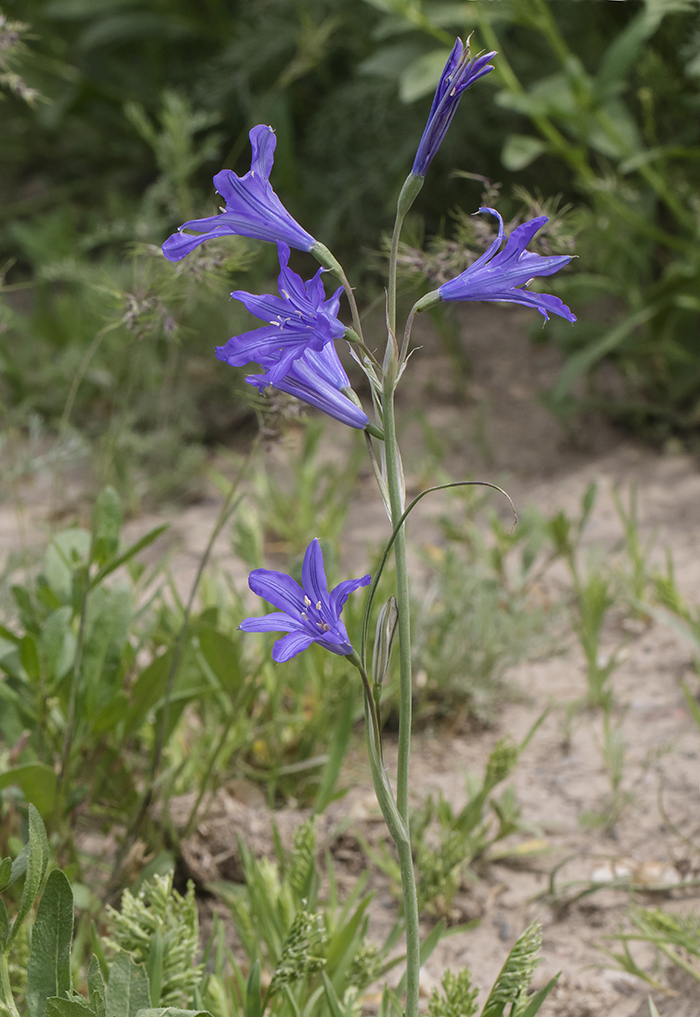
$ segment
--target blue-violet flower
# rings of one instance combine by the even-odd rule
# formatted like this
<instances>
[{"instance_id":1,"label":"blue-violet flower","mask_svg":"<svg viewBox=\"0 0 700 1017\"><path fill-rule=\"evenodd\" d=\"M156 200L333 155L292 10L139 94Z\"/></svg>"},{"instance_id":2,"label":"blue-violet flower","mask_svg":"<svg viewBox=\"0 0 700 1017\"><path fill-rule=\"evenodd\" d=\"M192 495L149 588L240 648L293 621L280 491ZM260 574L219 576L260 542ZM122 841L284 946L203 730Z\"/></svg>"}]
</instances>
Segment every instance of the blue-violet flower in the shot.
<instances>
[{"instance_id":1,"label":"blue-violet flower","mask_svg":"<svg viewBox=\"0 0 700 1017\"><path fill-rule=\"evenodd\" d=\"M276 242L282 241L297 249L308 251L316 244L315 239L301 227L284 207L268 181L273 164L276 138L271 126L259 125L251 130L249 135L252 147L251 171L239 178L233 171L225 169L216 174L213 179L216 190L225 199L225 209L221 214L186 222L163 243L163 253L170 261L179 261L205 241L227 235L237 235ZM195 235L182 231L193 230Z\"/></svg>"},{"instance_id":2,"label":"blue-violet flower","mask_svg":"<svg viewBox=\"0 0 700 1017\"><path fill-rule=\"evenodd\" d=\"M274 387L295 397L324 412L344 424L359 429L366 429L370 423L369 418L357 402L348 377L332 344L328 344L320 350L307 349L300 357L293 361L286 374L274 383ZM257 387L261 393L271 384L269 365L273 365L272 358L258 359L268 369L262 374L246 376L246 382Z\"/></svg>"},{"instance_id":3,"label":"blue-violet flower","mask_svg":"<svg viewBox=\"0 0 700 1017\"><path fill-rule=\"evenodd\" d=\"M533 277L552 275L571 261L573 256L542 256L524 249L535 234L549 219L545 216L539 216L515 228L508 238L504 249L496 254L505 237L503 219L495 209L482 206L478 212L487 212L499 220L498 234L487 250L468 268L457 277L445 283L434 292L444 301L484 301L509 302L536 308L548 321L548 312L556 314L574 323L577 318L562 301L554 295L532 292L523 288Z\"/></svg>"},{"instance_id":4,"label":"blue-violet flower","mask_svg":"<svg viewBox=\"0 0 700 1017\"><path fill-rule=\"evenodd\" d=\"M370 575L342 582L329 593L320 543L316 537L309 545L305 553L302 569L302 587L289 575L265 569L254 570L249 577L250 590L281 610L263 616L244 619L238 628L248 632L287 632L274 646L273 659L277 662L285 662L315 642L334 653L345 656L354 652L340 615L349 594L355 590L370 583Z\"/></svg>"},{"instance_id":5,"label":"blue-violet flower","mask_svg":"<svg viewBox=\"0 0 700 1017\"><path fill-rule=\"evenodd\" d=\"M307 349L321 351L326 344L345 335L345 325L337 318L342 286L327 301L321 275L324 269L319 269L312 279L304 283L300 276L288 267L290 248L286 243L278 243L280 270L278 286L280 296L268 295L259 296L243 291L234 291L231 296L241 301L252 315L270 323L268 325L233 337L222 347L217 347L216 356L233 366L242 366L253 361L269 365L268 379L270 384L275 384L286 375L293 362L304 354Z\"/></svg>"},{"instance_id":6,"label":"blue-violet flower","mask_svg":"<svg viewBox=\"0 0 700 1017\"><path fill-rule=\"evenodd\" d=\"M443 71L436 90L426 126L419 144L412 171L415 176L424 177L448 130L463 92L480 78L489 73L494 67L487 62L496 55L496 50L470 59L469 40L465 45L457 38Z\"/></svg>"}]
</instances>

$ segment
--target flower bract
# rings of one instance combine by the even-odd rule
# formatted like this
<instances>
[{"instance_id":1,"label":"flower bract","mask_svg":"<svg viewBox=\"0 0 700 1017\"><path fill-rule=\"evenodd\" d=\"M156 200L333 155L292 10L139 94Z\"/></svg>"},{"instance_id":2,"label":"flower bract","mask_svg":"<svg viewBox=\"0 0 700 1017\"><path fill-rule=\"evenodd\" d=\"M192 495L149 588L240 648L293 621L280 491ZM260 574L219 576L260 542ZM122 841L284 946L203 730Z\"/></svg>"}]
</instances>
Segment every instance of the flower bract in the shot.
<instances>
[{"instance_id":1,"label":"flower bract","mask_svg":"<svg viewBox=\"0 0 700 1017\"><path fill-rule=\"evenodd\" d=\"M345 326L337 317L342 286L326 301L321 269L306 283L288 267L290 249L287 244L278 243L280 273L278 282L279 296L269 295L258 296L244 291L234 291L231 296L241 301L252 314L270 324L234 337L222 347L217 347L216 356L233 366L242 366L253 361L269 365L268 378L270 384L275 384L286 375L293 362L309 350L321 351L326 344L345 335Z\"/></svg>"},{"instance_id":2,"label":"flower bract","mask_svg":"<svg viewBox=\"0 0 700 1017\"><path fill-rule=\"evenodd\" d=\"M252 591L280 610L264 616L244 619L239 626L241 630L249 632L286 632L275 644L273 650L273 659L277 662L284 662L306 649L315 642L334 653L345 656L354 652L346 629L339 617L349 594L360 587L368 585L372 578L368 575L342 582L329 593L320 543L316 537L309 545L305 553L302 569L302 586L286 574L265 569L254 570L249 576L249 586Z\"/></svg>"},{"instance_id":3,"label":"flower bract","mask_svg":"<svg viewBox=\"0 0 700 1017\"><path fill-rule=\"evenodd\" d=\"M540 228L549 220L546 216L540 216L518 226L510 234L502 251L498 252L505 238L503 219L495 209L483 207L478 210L495 216L499 222L498 234L487 250L468 268L458 276L440 286L436 292L443 301L491 301L516 303L537 309L547 321L549 313L554 313L574 323L577 318L562 301L554 295L532 292L524 288L533 277L552 275L571 261L573 256L542 256L526 250L527 245Z\"/></svg>"},{"instance_id":4,"label":"flower bract","mask_svg":"<svg viewBox=\"0 0 700 1017\"><path fill-rule=\"evenodd\" d=\"M425 129L418 147L412 170L413 175L424 177L446 134L463 93L468 87L494 69L488 62L497 53L493 51L470 59L469 42L465 45L457 38L443 71L435 93Z\"/></svg>"},{"instance_id":5,"label":"flower bract","mask_svg":"<svg viewBox=\"0 0 700 1017\"><path fill-rule=\"evenodd\" d=\"M276 138L271 126L259 125L251 130L249 135L252 147L251 171L239 178L233 171L225 169L216 174L213 179L216 190L225 199L225 210L218 215L186 222L163 243L163 253L170 261L179 261L205 241L228 235L236 235L276 242L281 241L296 249L308 251L316 244L315 239L300 226L285 208L269 183L269 177L273 165Z\"/></svg>"}]
</instances>

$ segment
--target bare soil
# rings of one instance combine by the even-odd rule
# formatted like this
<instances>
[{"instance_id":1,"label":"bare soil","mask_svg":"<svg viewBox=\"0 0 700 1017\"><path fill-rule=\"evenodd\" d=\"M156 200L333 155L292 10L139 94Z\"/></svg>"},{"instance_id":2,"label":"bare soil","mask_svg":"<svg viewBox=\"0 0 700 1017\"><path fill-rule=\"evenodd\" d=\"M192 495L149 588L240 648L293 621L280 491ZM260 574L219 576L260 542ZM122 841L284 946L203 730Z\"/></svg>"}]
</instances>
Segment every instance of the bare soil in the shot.
<instances>
[{"instance_id":1,"label":"bare soil","mask_svg":"<svg viewBox=\"0 0 700 1017\"><path fill-rule=\"evenodd\" d=\"M614 617L605 635L605 651L625 646L623 662L613 677L615 719L621 723L627 748L622 789L630 798L611 832L584 824L582 816L603 809L610 787L601 754L601 714L579 710L567 724L565 708L583 697L586 687L583 656L571 635L565 652L512 668L507 678L517 694L499 708L497 723L489 730L424 732L415 737L411 789L416 802L439 789L457 808L465 801L465 770L481 772L491 746L505 733L520 740L546 705L552 710L522 758L513 780L524 818L548 850L515 863L485 865L479 882L457 896L453 919L481 918L479 928L444 939L422 970L422 991L427 998L447 966L455 970L467 964L482 990L491 985L516 937L535 916L544 924L543 960L534 982L539 987L560 970L560 982L541 1011L544 1017L643 1017L649 988L608 961L598 947L623 926L631 903L698 915L700 864L700 735L688 712L679 680L698 690L688 642L666 624ZM629 440L600 419L578 421L568 432L539 404L538 393L555 379L561 363L554 349L528 341L529 312L475 306L464 319L463 344L472 367L464 392L455 391L455 372L438 341L426 330L400 389L401 428L409 492L421 484L422 413L446 446L445 466L453 477L477 476L505 486L519 507L531 502L550 514L560 508L575 515L589 481L598 480L600 494L586 531L585 543L612 554L622 534L611 496L613 485L637 487L642 537L657 537L652 559L661 568L665 547L674 555L678 586L691 602L697 601L700 575L700 472L696 460L671 448L662 453ZM186 860L199 879L235 878L235 836L242 832L261 853L269 849L269 816L246 784L222 789L186 850ZM175 561L178 585L188 588L219 507L215 495L200 504L131 522L132 534L141 533L163 517L170 518L181 545ZM387 537L387 521L368 474L362 477L350 511L344 552L348 574L365 563L367 550ZM354 825L376 833L378 814L363 753L359 748L348 759L344 777L351 790L326 821L329 838L341 807ZM670 991L652 991L661 1017L700 1016L700 984L659 964L655 973ZM409 539L416 545L436 539L434 521L444 503L424 501L411 526ZM396 913L386 880L377 876L372 931L378 940ZM35 541L43 510L40 484L25 492L24 540ZM333 843L341 876L350 884L359 863L350 838ZM15 546L18 538L15 509L0 505L0 552ZM215 549L218 563L243 581L243 571L223 537ZM345 429L329 426L326 454L336 456L349 439ZM603 885L595 892L566 904L590 880ZM546 899L550 876L556 865L557 902ZM633 890L605 886L621 875L629 879ZM563 575L552 577L551 596L562 595ZM297 815L279 816L283 830L292 831ZM639 961L651 966L653 954L635 948ZM671 829L658 809L661 788L665 810L675 829ZM283 458L279 449L269 449L271 469ZM386 753L391 771L395 750L389 742Z\"/></svg>"}]
</instances>

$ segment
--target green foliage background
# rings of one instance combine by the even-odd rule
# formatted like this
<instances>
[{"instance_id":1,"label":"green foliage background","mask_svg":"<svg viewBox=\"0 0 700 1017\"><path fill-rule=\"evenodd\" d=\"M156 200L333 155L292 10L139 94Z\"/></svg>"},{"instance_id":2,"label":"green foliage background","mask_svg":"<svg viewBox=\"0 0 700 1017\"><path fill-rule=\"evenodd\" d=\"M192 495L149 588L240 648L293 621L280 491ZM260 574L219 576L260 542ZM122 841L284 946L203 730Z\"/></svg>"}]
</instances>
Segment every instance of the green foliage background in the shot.
<instances>
[{"instance_id":1,"label":"green foliage background","mask_svg":"<svg viewBox=\"0 0 700 1017\"><path fill-rule=\"evenodd\" d=\"M0 177L0 409L4 433L72 426L89 438L99 481L113 483L137 507L145 493L158 499L193 494L203 446L232 441L251 418L251 397L238 372L221 370L211 352L251 320L225 298L232 288L268 286L276 268L273 246L235 240L218 250L211 244L180 267L166 265L156 252L163 239L185 218L217 210L210 176L224 165L243 173L249 167L248 129L259 121L273 124L278 140L273 182L284 203L306 228L335 250L371 296L382 293L376 253L391 224L397 190L411 164L435 83L454 35L474 33L472 46L498 48L497 70L468 92L431 170L411 228L415 237L453 233L449 212L478 208L483 182L463 175L473 173L503 185L498 205L508 218L525 204L561 197L579 257L575 271L552 284L580 315L575 329L554 321L543 336L560 344L568 364L551 397L552 409L565 414L584 407L603 407L631 426L660 440L674 433L695 441L700 412L698 192L700 36L697 0L511 0L434 3L417 0L203 0L5 0L5 18L27 24L21 49L4 35L2 55L40 97L33 102L5 81ZM596 383L596 367L603 358L614 358L619 372L614 386Z\"/></svg>"}]
</instances>

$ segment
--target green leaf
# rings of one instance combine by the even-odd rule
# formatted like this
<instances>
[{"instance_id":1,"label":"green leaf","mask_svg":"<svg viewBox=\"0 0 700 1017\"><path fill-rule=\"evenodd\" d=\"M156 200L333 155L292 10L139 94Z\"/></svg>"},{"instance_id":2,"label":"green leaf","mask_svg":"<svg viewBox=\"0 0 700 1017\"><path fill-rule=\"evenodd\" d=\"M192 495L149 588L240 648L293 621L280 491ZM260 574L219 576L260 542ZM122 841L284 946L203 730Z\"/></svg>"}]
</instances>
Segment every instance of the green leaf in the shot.
<instances>
[{"instance_id":1,"label":"green leaf","mask_svg":"<svg viewBox=\"0 0 700 1017\"><path fill-rule=\"evenodd\" d=\"M438 83L450 53L449 49L438 48L422 55L408 65L399 78L399 95L402 103L410 103L432 92Z\"/></svg>"},{"instance_id":2,"label":"green leaf","mask_svg":"<svg viewBox=\"0 0 700 1017\"><path fill-rule=\"evenodd\" d=\"M27 1001L31 1017L45 1017L47 998L66 995L71 986L70 961L74 918L72 889L66 876L60 869L54 869L50 874L40 901L32 931L31 947L27 971L28 980Z\"/></svg>"},{"instance_id":3,"label":"green leaf","mask_svg":"<svg viewBox=\"0 0 700 1017\"><path fill-rule=\"evenodd\" d=\"M329 941L326 952L327 964L326 968L331 978L335 975L336 971L355 936L366 909L372 898L371 893L361 901L352 917Z\"/></svg>"},{"instance_id":4,"label":"green leaf","mask_svg":"<svg viewBox=\"0 0 700 1017\"><path fill-rule=\"evenodd\" d=\"M697 725L700 731L700 707L687 684L681 679L681 687L691 714Z\"/></svg>"},{"instance_id":5,"label":"green leaf","mask_svg":"<svg viewBox=\"0 0 700 1017\"><path fill-rule=\"evenodd\" d=\"M651 996L648 996L648 1005L650 1017L660 1017L659 1012Z\"/></svg>"},{"instance_id":6,"label":"green leaf","mask_svg":"<svg viewBox=\"0 0 700 1017\"><path fill-rule=\"evenodd\" d=\"M49 677L54 680L59 680L65 676L73 664L77 642L75 635L70 625L72 613L70 607L64 606L52 612L47 618L42 628L39 644L40 651L45 661Z\"/></svg>"},{"instance_id":7,"label":"green leaf","mask_svg":"<svg viewBox=\"0 0 700 1017\"><path fill-rule=\"evenodd\" d=\"M107 486L101 491L96 500L92 520L92 537L91 560L101 566L106 565L117 553L123 517L121 502L118 494L113 487Z\"/></svg>"},{"instance_id":8,"label":"green leaf","mask_svg":"<svg viewBox=\"0 0 700 1017\"><path fill-rule=\"evenodd\" d=\"M536 993L529 1003L526 1009L522 1012L521 1017L535 1017L544 1001L556 984L560 976L559 972L540 991Z\"/></svg>"},{"instance_id":9,"label":"green leaf","mask_svg":"<svg viewBox=\"0 0 700 1017\"><path fill-rule=\"evenodd\" d=\"M89 1017L94 1016L94 1012L90 1006L86 1003L74 998L70 999L59 997L50 997L46 1002L45 1017Z\"/></svg>"},{"instance_id":10,"label":"green leaf","mask_svg":"<svg viewBox=\"0 0 700 1017\"><path fill-rule=\"evenodd\" d=\"M509 171L517 172L527 167L537 158L547 150L547 144L537 137L514 134L506 138L501 154L502 165Z\"/></svg>"},{"instance_id":11,"label":"green leaf","mask_svg":"<svg viewBox=\"0 0 700 1017\"><path fill-rule=\"evenodd\" d=\"M152 1008L139 1010L135 1017L213 1017L208 1010L196 1010L182 1009L174 1007L167 1007L163 1008Z\"/></svg>"},{"instance_id":12,"label":"green leaf","mask_svg":"<svg viewBox=\"0 0 700 1017\"><path fill-rule=\"evenodd\" d=\"M106 987L97 955L92 955L88 971L87 981L89 997L91 1006L97 1017L105 1017L105 1007Z\"/></svg>"},{"instance_id":13,"label":"green leaf","mask_svg":"<svg viewBox=\"0 0 700 1017\"><path fill-rule=\"evenodd\" d=\"M162 989L165 946L164 938L160 929L155 929L152 936L151 945L146 965L150 988L150 1001L152 1006L157 1008L160 1001Z\"/></svg>"},{"instance_id":14,"label":"green leaf","mask_svg":"<svg viewBox=\"0 0 700 1017\"><path fill-rule=\"evenodd\" d=\"M49 847L44 826L38 811L34 805L30 803L28 807L29 835L29 846L25 880L19 906L7 943L8 949L17 935L22 924L29 913L40 890L48 862L49 854Z\"/></svg>"},{"instance_id":15,"label":"green leaf","mask_svg":"<svg viewBox=\"0 0 700 1017\"><path fill-rule=\"evenodd\" d=\"M243 680L239 664L239 650L230 638L211 626L202 626L198 631L200 648L205 659L227 693L232 696L237 695Z\"/></svg>"},{"instance_id":16,"label":"green leaf","mask_svg":"<svg viewBox=\"0 0 700 1017\"><path fill-rule=\"evenodd\" d=\"M98 571L92 581L92 586L96 585L104 578L123 564L127 562L139 552L152 543L164 532L169 528L169 524L163 524L156 527L150 531L124 551L121 555L109 562Z\"/></svg>"},{"instance_id":17,"label":"green leaf","mask_svg":"<svg viewBox=\"0 0 700 1017\"><path fill-rule=\"evenodd\" d=\"M2 952L9 932L9 921L6 908L4 901L0 900L0 952Z\"/></svg>"},{"instance_id":18,"label":"green leaf","mask_svg":"<svg viewBox=\"0 0 700 1017\"><path fill-rule=\"evenodd\" d=\"M140 674L130 691L131 706L126 718L125 727L127 734L137 730L143 722L146 716L165 692L169 673L173 657L173 651L169 650L155 659Z\"/></svg>"},{"instance_id":19,"label":"green leaf","mask_svg":"<svg viewBox=\"0 0 700 1017\"><path fill-rule=\"evenodd\" d=\"M256 960L251 968L246 989L246 997L244 1009L244 1017L262 1017L262 1001L260 989L260 979L261 967L260 960Z\"/></svg>"},{"instance_id":20,"label":"green leaf","mask_svg":"<svg viewBox=\"0 0 700 1017\"><path fill-rule=\"evenodd\" d=\"M1 892L8 887L11 876L12 870L12 860L8 857L1 859L0 862L0 892Z\"/></svg>"},{"instance_id":21,"label":"green leaf","mask_svg":"<svg viewBox=\"0 0 700 1017\"><path fill-rule=\"evenodd\" d=\"M332 1017L344 1017L336 991L326 972L322 971L321 973L326 997Z\"/></svg>"},{"instance_id":22,"label":"green leaf","mask_svg":"<svg viewBox=\"0 0 700 1017\"><path fill-rule=\"evenodd\" d=\"M626 317L623 321L608 331L599 339L580 350L569 358L552 391L552 397L559 401L567 395L577 380L605 356L618 347L635 329L650 319L657 311L657 306L652 304L644 307L639 311Z\"/></svg>"},{"instance_id":23,"label":"green leaf","mask_svg":"<svg viewBox=\"0 0 700 1017\"><path fill-rule=\"evenodd\" d=\"M49 814L53 807L56 791L57 777L55 771L50 767L41 763L27 763L0 774L0 790L13 785L20 785L25 799L35 807L41 815L45 816Z\"/></svg>"},{"instance_id":24,"label":"green leaf","mask_svg":"<svg viewBox=\"0 0 700 1017\"><path fill-rule=\"evenodd\" d=\"M44 561L43 574L49 586L57 595L63 604L71 604L73 572L76 567L86 562L90 550L91 536L88 530L72 528L55 535L47 550Z\"/></svg>"},{"instance_id":25,"label":"green leaf","mask_svg":"<svg viewBox=\"0 0 700 1017\"><path fill-rule=\"evenodd\" d=\"M36 639L31 635L25 635L20 644L20 657L22 665L28 676L33 681L38 681L41 676L41 671Z\"/></svg>"},{"instance_id":26,"label":"green leaf","mask_svg":"<svg viewBox=\"0 0 700 1017\"><path fill-rule=\"evenodd\" d=\"M134 1017L139 1010L150 1009L150 991L145 967L141 964L136 964L130 955L125 951L120 951L111 968L106 993L106 1017Z\"/></svg>"},{"instance_id":27,"label":"green leaf","mask_svg":"<svg viewBox=\"0 0 700 1017\"><path fill-rule=\"evenodd\" d=\"M29 853L29 844L26 844L14 860L11 867L11 874L8 882L2 889L6 889L19 879L26 872Z\"/></svg>"}]
</instances>

